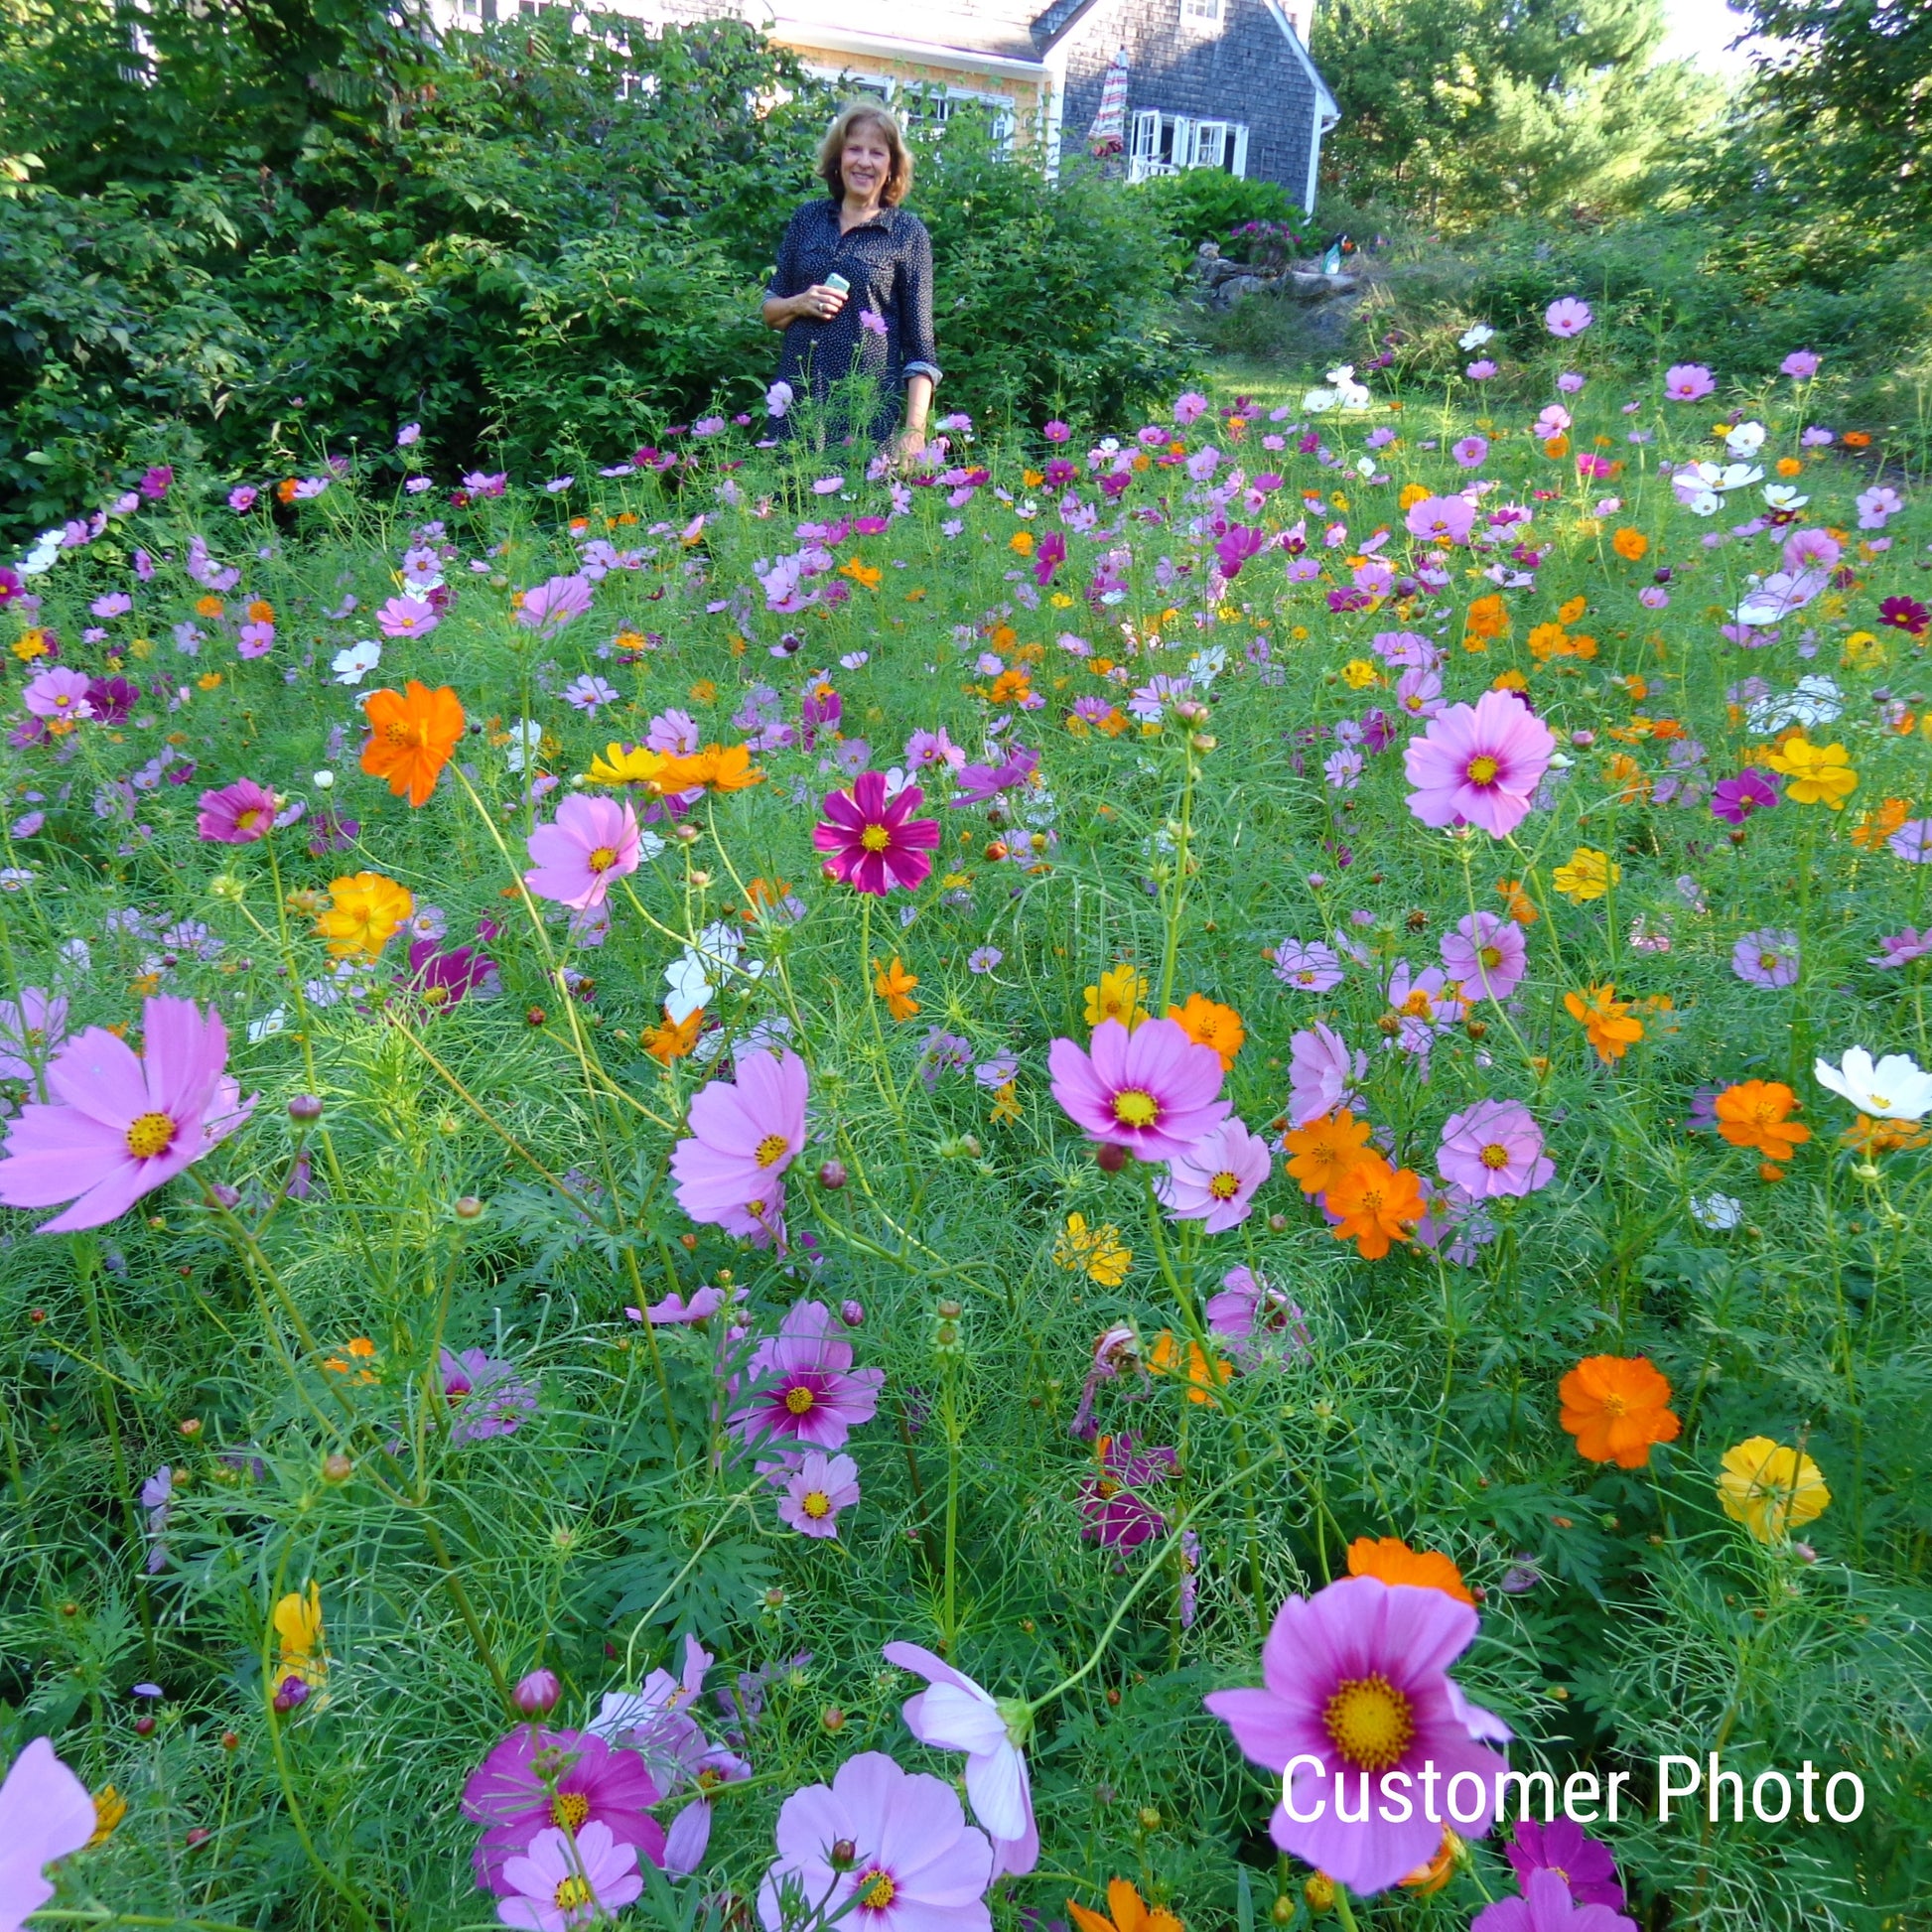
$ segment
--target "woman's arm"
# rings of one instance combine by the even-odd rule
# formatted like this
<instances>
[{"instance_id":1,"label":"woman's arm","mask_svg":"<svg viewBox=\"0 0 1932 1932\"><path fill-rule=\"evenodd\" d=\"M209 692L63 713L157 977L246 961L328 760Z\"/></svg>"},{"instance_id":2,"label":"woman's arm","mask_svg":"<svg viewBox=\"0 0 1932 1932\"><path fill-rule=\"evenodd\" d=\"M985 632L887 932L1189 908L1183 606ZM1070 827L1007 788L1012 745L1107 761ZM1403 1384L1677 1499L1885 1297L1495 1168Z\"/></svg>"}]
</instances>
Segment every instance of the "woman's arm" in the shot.
<instances>
[{"instance_id":1,"label":"woman's arm","mask_svg":"<svg viewBox=\"0 0 1932 1932\"><path fill-rule=\"evenodd\" d=\"M906 379L905 423L897 443L901 456L916 456L924 446L929 408L935 387L941 376L932 320L932 264L930 238L922 224L917 225L901 268L897 321L900 365Z\"/></svg>"},{"instance_id":2,"label":"woman's arm","mask_svg":"<svg viewBox=\"0 0 1932 1932\"><path fill-rule=\"evenodd\" d=\"M801 215L795 215L786 227L776 264L762 304L761 316L764 327L781 332L794 322L830 320L844 306L845 296L822 285L807 283L799 257L798 233Z\"/></svg>"}]
</instances>

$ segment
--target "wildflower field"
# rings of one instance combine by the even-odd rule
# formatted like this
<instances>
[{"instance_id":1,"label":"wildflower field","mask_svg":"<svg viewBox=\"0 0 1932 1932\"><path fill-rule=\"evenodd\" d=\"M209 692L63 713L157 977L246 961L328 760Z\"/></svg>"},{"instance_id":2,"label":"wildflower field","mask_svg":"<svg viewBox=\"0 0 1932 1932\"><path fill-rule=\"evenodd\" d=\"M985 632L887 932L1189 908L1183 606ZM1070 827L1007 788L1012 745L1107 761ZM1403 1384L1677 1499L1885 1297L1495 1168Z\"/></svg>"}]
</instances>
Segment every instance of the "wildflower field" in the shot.
<instances>
[{"instance_id":1,"label":"wildflower field","mask_svg":"<svg viewBox=\"0 0 1932 1932\"><path fill-rule=\"evenodd\" d=\"M879 1932L1339 1925L1518 1932L1925 1926L1929 1919L1927 1181L1932 520L1882 439L1833 425L1816 356L1751 394L1688 359L1636 383L1593 359L1589 306L1563 300L1500 371L1481 323L1447 393L1349 367L1276 407L1191 394L1118 440L1059 422L982 442L962 417L903 474L794 434L787 398L510 477L419 440L239 483L151 470L0 571L7 726L0 908L0 1926L863 1928Z\"/></svg>"}]
</instances>

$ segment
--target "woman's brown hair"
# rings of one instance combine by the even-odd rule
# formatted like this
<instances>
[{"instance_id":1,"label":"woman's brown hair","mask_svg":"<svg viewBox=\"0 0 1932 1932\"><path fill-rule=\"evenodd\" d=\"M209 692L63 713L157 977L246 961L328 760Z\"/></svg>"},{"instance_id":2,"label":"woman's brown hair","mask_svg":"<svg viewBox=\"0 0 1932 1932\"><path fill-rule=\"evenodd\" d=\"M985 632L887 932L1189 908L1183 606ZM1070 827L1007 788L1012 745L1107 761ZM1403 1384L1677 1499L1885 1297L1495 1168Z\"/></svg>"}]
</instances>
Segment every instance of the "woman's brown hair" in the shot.
<instances>
[{"instance_id":1,"label":"woman's brown hair","mask_svg":"<svg viewBox=\"0 0 1932 1932\"><path fill-rule=\"evenodd\" d=\"M897 207L910 189L913 169L913 157L892 110L879 100L863 98L846 103L832 120L819 150L818 173L833 200L841 203L846 192L841 169L844 148L855 127L870 121L879 128L892 158L888 179L881 195L887 207Z\"/></svg>"}]
</instances>

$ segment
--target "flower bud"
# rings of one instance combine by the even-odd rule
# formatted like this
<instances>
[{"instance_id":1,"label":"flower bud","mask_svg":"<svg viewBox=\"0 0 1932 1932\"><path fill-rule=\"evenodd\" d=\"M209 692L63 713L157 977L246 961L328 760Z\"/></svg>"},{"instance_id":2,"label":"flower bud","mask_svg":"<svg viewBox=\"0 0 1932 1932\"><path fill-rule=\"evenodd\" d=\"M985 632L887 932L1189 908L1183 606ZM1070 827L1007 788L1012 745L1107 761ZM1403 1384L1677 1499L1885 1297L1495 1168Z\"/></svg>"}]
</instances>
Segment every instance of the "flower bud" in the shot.
<instances>
[{"instance_id":1,"label":"flower bud","mask_svg":"<svg viewBox=\"0 0 1932 1932\"><path fill-rule=\"evenodd\" d=\"M300 1707L310 1695L310 1687L300 1676L291 1673L284 1678L274 1694L272 1701L273 1709L280 1714L286 1714Z\"/></svg>"},{"instance_id":2,"label":"flower bud","mask_svg":"<svg viewBox=\"0 0 1932 1932\"><path fill-rule=\"evenodd\" d=\"M323 767L312 774L312 782L318 790L327 791L334 787L335 777L334 771Z\"/></svg>"},{"instance_id":3,"label":"flower bud","mask_svg":"<svg viewBox=\"0 0 1932 1932\"><path fill-rule=\"evenodd\" d=\"M204 1425L201 1419L196 1417L190 1417L182 1420L178 1425L178 1431L185 1439L194 1440L201 1435Z\"/></svg>"},{"instance_id":4,"label":"flower bud","mask_svg":"<svg viewBox=\"0 0 1932 1932\"><path fill-rule=\"evenodd\" d=\"M1129 1157L1128 1151L1123 1145L1112 1143L1101 1143L1094 1151L1095 1164L1104 1173L1112 1174L1122 1172Z\"/></svg>"},{"instance_id":5,"label":"flower bud","mask_svg":"<svg viewBox=\"0 0 1932 1932\"><path fill-rule=\"evenodd\" d=\"M1336 1894L1335 1882L1324 1873L1317 1870L1311 1874L1304 1887L1304 1894L1311 1912L1324 1913L1332 1909Z\"/></svg>"},{"instance_id":6,"label":"flower bud","mask_svg":"<svg viewBox=\"0 0 1932 1932\"><path fill-rule=\"evenodd\" d=\"M454 1211L459 1219L468 1221L478 1219L484 1210L484 1202L479 1197L472 1195L466 1195L459 1198L454 1204Z\"/></svg>"},{"instance_id":7,"label":"flower bud","mask_svg":"<svg viewBox=\"0 0 1932 1932\"><path fill-rule=\"evenodd\" d=\"M1160 1829L1162 1822L1162 1814L1156 1807L1144 1806L1138 1811L1137 1819L1141 1829L1146 1832L1153 1832Z\"/></svg>"},{"instance_id":8,"label":"flower bud","mask_svg":"<svg viewBox=\"0 0 1932 1932\"><path fill-rule=\"evenodd\" d=\"M847 1721L846 1715L841 1708L835 1705L827 1705L821 1712L820 1723L823 1729L829 1733L836 1733L843 1728Z\"/></svg>"},{"instance_id":9,"label":"flower bud","mask_svg":"<svg viewBox=\"0 0 1932 1932\"><path fill-rule=\"evenodd\" d=\"M547 1668L539 1668L528 1673L517 1682L511 1693L511 1703L520 1714L531 1719L544 1716L554 1709L561 1696L561 1683L556 1674Z\"/></svg>"},{"instance_id":10,"label":"flower bud","mask_svg":"<svg viewBox=\"0 0 1932 1932\"><path fill-rule=\"evenodd\" d=\"M963 1312L963 1306L955 1300L948 1299L937 1303L937 1312L942 1319L957 1320Z\"/></svg>"},{"instance_id":11,"label":"flower bud","mask_svg":"<svg viewBox=\"0 0 1932 1932\"><path fill-rule=\"evenodd\" d=\"M135 1720L133 1727L137 1735L145 1738L153 1733L156 1727L156 1721L152 1716L144 1715Z\"/></svg>"},{"instance_id":12,"label":"flower bud","mask_svg":"<svg viewBox=\"0 0 1932 1932\"><path fill-rule=\"evenodd\" d=\"M352 1473L353 1463L345 1453L333 1452L324 1459L322 1470L324 1480L332 1484L339 1484L347 1480Z\"/></svg>"},{"instance_id":13,"label":"flower bud","mask_svg":"<svg viewBox=\"0 0 1932 1932\"><path fill-rule=\"evenodd\" d=\"M221 1734L219 1742L222 1750L232 1752L238 1748L241 1740L237 1732L231 1729L226 1729Z\"/></svg>"},{"instance_id":14,"label":"flower bud","mask_svg":"<svg viewBox=\"0 0 1932 1932\"><path fill-rule=\"evenodd\" d=\"M782 1587L772 1587L762 1593L762 1604L766 1610L774 1612L781 1610L786 1602L786 1594Z\"/></svg>"},{"instance_id":15,"label":"flower bud","mask_svg":"<svg viewBox=\"0 0 1932 1932\"><path fill-rule=\"evenodd\" d=\"M857 1327L863 1324L865 1317L865 1309L859 1301L848 1299L841 1304L839 1311L841 1320L849 1327Z\"/></svg>"},{"instance_id":16,"label":"flower bud","mask_svg":"<svg viewBox=\"0 0 1932 1932\"><path fill-rule=\"evenodd\" d=\"M323 1103L319 1096L299 1094L291 1097L287 1103L287 1111L291 1120L299 1124L307 1125L319 1120L323 1112Z\"/></svg>"},{"instance_id":17,"label":"flower bud","mask_svg":"<svg viewBox=\"0 0 1932 1932\"><path fill-rule=\"evenodd\" d=\"M1284 1893L1277 1896L1271 1908L1270 1916L1273 1923L1282 1926L1291 1924L1296 1914L1297 1908L1294 1898L1290 1894Z\"/></svg>"},{"instance_id":18,"label":"flower bud","mask_svg":"<svg viewBox=\"0 0 1932 1932\"><path fill-rule=\"evenodd\" d=\"M849 1177L847 1169L842 1162L834 1159L824 1162L818 1173L819 1184L829 1190L840 1190L846 1185Z\"/></svg>"},{"instance_id":19,"label":"flower bud","mask_svg":"<svg viewBox=\"0 0 1932 1932\"><path fill-rule=\"evenodd\" d=\"M847 1839L835 1840L830 1849L828 1862L835 1871L842 1871L850 1868L857 1862L857 1849L854 1841Z\"/></svg>"}]
</instances>

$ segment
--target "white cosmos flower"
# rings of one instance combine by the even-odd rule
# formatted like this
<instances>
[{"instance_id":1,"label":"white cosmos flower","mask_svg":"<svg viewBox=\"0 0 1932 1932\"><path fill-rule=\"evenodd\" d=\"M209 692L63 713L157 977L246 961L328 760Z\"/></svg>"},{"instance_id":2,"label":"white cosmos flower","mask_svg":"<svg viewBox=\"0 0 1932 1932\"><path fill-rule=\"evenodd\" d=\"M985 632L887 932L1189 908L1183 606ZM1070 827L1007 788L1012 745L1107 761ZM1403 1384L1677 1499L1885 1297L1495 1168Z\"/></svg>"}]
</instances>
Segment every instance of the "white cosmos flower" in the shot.
<instances>
[{"instance_id":1,"label":"white cosmos flower","mask_svg":"<svg viewBox=\"0 0 1932 1932\"><path fill-rule=\"evenodd\" d=\"M508 728L508 744L503 748L507 770L512 774L521 774L539 750L544 730L537 722L525 719Z\"/></svg>"},{"instance_id":2,"label":"white cosmos flower","mask_svg":"<svg viewBox=\"0 0 1932 1932\"><path fill-rule=\"evenodd\" d=\"M1325 413L1337 407L1338 397L1333 389L1316 388L1307 391L1303 400L1303 408L1311 414Z\"/></svg>"},{"instance_id":3,"label":"white cosmos flower","mask_svg":"<svg viewBox=\"0 0 1932 1932\"><path fill-rule=\"evenodd\" d=\"M1725 436L1726 448L1732 456L1746 459L1756 454L1763 446L1766 434L1764 426L1757 421L1744 421L1732 428Z\"/></svg>"},{"instance_id":4,"label":"white cosmos flower","mask_svg":"<svg viewBox=\"0 0 1932 1932\"><path fill-rule=\"evenodd\" d=\"M358 685L364 676L377 667L381 656L381 646L376 640L362 639L335 654L332 662L335 682L351 687Z\"/></svg>"},{"instance_id":5,"label":"white cosmos flower","mask_svg":"<svg viewBox=\"0 0 1932 1932\"><path fill-rule=\"evenodd\" d=\"M1495 331L1485 324L1478 322L1470 327L1458 340L1459 346L1465 350L1474 350L1494 339Z\"/></svg>"},{"instance_id":6,"label":"white cosmos flower","mask_svg":"<svg viewBox=\"0 0 1932 1932\"><path fill-rule=\"evenodd\" d=\"M1796 725L1809 728L1834 722L1844 710L1844 693L1832 677L1815 672L1800 679L1795 689L1787 694L1771 694L1755 702L1746 713L1747 728L1754 733L1769 734Z\"/></svg>"},{"instance_id":7,"label":"white cosmos flower","mask_svg":"<svg viewBox=\"0 0 1932 1932\"><path fill-rule=\"evenodd\" d=\"M1701 1196L1692 1196L1689 1204L1691 1215L1701 1226L1714 1231L1729 1231L1741 1223L1744 1213L1743 1203L1737 1198L1715 1191Z\"/></svg>"},{"instance_id":8,"label":"white cosmos flower","mask_svg":"<svg viewBox=\"0 0 1932 1932\"><path fill-rule=\"evenodd\" d=\"M1810 503L1808 495L1800 493L1794 486L1786 484L1774 484L1765 486L1763 497L1769 508L1779 512L1795 512Z\"/></svg>"},{"instance_id":9,"label":"white cosmos flower","mask_svg":"<svg viewBox=\"0 0 1932 1932\"><path fill-rule=\"evenodd\" d=\"M1863 1045L1846 1050L1839 1068L1820 1058L1815 1062L1814 1073L1820 1084L1841 1095L1865 1116L1917 1123L1932 1107L1932 1078L1907 1054L1890 1054L1876 1061Z\"/></svg>"}]
</instances>

